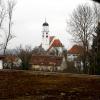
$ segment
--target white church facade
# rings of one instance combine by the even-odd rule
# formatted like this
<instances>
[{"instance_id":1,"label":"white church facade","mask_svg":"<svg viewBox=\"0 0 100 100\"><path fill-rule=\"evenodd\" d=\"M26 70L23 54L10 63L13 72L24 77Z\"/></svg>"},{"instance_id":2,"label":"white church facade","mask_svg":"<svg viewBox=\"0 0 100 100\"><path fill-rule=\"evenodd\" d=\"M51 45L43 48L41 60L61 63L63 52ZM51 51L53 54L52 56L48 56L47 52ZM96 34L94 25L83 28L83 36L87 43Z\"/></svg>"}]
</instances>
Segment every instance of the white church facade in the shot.
<instances>
[{"instance_id":1,"label":"white church facade","mask_svg":"<svg viewBox=\"0 0 100 100\"><path fill-rule=\"evenodd\" d=\"M42 26L43 27L42 34L42 49L43 47L45 51L46 50L49 54L50 52L50 54L55 53L55 56L61 56L63 51L64 46L63 45L59 39L55 36L50 36L49 31L49 25L46 21L46 19Z\"/></svg>"}]
</instances>

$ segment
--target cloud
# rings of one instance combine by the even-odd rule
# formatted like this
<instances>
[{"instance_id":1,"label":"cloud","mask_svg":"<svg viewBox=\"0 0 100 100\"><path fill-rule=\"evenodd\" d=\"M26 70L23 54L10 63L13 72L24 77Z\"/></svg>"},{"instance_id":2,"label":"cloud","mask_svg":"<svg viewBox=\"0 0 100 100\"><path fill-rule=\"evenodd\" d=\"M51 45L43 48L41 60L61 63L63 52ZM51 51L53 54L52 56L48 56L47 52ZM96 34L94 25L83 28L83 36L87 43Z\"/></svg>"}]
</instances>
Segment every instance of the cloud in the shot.
<instances>
[{"instance_id":1,"label":"cloud","mask_svg":"<svg viewBox=\"0 0 100 100\"><path fill-rule=\"evenodd\" d=\"M66 31L66 19L68 15L72 12L72 10L80 4L88 2L91 3L91 1L89 0L18 0L14 11L13 20L14 21L13 30L16 36L16 39L11 40L14 42L10 42L9 48L14 48L18 45L20 45L20 43L24 45L29 44L33 47L39 45L40 42L41 44L41 40L42 32L41 34L42 28L42 24L44 21L46 16L48 22L50 26L50 34L55 35L57 35L63 42L66 47L71 43L69 41L70 39L71 38Z\"/></svg>"}]
</instances>

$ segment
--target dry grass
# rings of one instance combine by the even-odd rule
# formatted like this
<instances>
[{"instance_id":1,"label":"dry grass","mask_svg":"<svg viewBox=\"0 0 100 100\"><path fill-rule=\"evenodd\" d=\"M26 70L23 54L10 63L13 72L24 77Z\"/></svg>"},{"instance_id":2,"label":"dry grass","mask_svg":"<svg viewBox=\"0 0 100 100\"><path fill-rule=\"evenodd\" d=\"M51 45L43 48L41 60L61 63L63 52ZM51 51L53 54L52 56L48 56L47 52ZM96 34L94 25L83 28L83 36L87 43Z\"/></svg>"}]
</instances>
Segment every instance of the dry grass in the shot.
<instances>
[{"instance_id":1,"label":"dry grass","mask_svg":"<svg viewBox=\"0 0 100 100\"><path fill-rule=\"evenodd\" d=\"M0 99L17 100L95 100L93 99L98 100L100 99L100 80L99 76L92 76L84 75L66 74L59 74L61 73L55 74L48 74L50 73L42 74L44 73L38 74L31 72L27 71L5 70L4 71L0 71Z\"/></svg>"}]
</instances>

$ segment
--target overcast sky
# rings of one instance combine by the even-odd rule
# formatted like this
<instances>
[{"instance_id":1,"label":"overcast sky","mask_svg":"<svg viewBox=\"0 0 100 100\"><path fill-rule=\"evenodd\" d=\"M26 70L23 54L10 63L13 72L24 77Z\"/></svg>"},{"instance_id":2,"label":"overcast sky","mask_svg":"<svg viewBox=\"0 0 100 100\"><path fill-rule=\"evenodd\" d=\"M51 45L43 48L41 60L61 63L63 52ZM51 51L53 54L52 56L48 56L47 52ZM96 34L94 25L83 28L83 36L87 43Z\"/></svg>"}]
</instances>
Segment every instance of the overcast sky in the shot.
<instances>
[{"instance_id":1,"label":"overcast sky","mask_svg":"<svg viewBox=\"0 0 100 100\"><path fill-rule=\"evenodd\" d=\"M93 1L89 0L17 0L17 3L14 10L13 17L13 23L14 21L13 28L13 32L15 35L17 37L10 41L9 46L9 48L15 48L21 44L24 45L31 45L32 47L33 48L40 45L42 37L42 24L44 23L45 19L46 17L46 19L49 24L49 34L52 35L57 36L65 46L67 48L71 47L72 45L71 41L71 37L69 33L66 32L66 27L67 29L66 22L66 21L68 17L72 12L74 8L76 8L79 4L88 3L90 4Z\"/></svg>"}]
</instances>

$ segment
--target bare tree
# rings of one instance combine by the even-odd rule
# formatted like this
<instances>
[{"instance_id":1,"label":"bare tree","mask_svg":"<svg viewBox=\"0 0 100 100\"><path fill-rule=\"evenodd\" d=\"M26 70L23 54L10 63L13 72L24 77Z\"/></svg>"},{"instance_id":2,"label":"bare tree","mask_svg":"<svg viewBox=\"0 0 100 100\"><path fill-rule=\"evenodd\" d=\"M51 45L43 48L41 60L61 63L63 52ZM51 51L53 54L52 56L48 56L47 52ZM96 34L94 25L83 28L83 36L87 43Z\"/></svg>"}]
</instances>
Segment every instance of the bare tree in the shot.
<instances>
[{"instance_id":1,"label":"bare tree","mask_svg":"<svg viewBox=\"0 0 100 100\"><path fill-rule=\"evenodd\" d=\"M2 25L3 26L4 19L6 18L6 13L7 15L6 10L6 9L3 1L1 0L0 1L0 31L1 29L2 31L3 29ZM0 51L2 49L4 44L2 43L4 42L0 42ZM2 39L2 36L1 31L0 32L0 36Z\"/></svg>"},{"instance_id":2,"label":"bare tree","mask_svg":"<svg viewBox=\"0 0 100 100\"><path fill-rule=\"evenodd\" d=\"M14 8L16 4L14 0L8 0L7 3L7 8L8 20L9 20L8 23L8 32L4 34L6 34L6 39L4 45L4 55L5 55L8 44L9 41L13 38L14 38L14 36L11 31L12 25L12 17Z\"/></svg>"},{"instance_id":3,"label":"bare tree","mask_svg":"<svg viewBox=\"0 0 100 100\"><path fill-rule=\"evenodd\" d=\"M22 68L23 70L27 70L29 68L29 64L32 56L32 50L30 46L26 46L25 49L21 46L17 48L16 52L18 57L21 59L22 63Z\"/></svg>"},{"instance_id":4,"label":"bare tree","mask_svg":"<svg viewBox=\"0 0 100 100\"><path fill-rule=\"evenodd\" d=\"M6 9L4 5L2 0L0 0L0 28L2 28L2 24L7 13L6 14Z\"/></svg>"},{"instance_id":5,"label":"bare tree","mask_svg":"<svg viewBox=\"0 0 100 100\"><path fill-rule=\"evenodd\" d=\"M89 48L89 44L92 34L94 30L94 20L93 11L91 7L86 4L84 5L80 5L74 10L70 19L68 23L67 23L69 27L69 32L73 35L74 39L78 42L82 42L81 43L84 49L83 57L83 61L84 73L87 73L88 68L87 65L87 60L88 56L87 56Z\"/></svg>"},{"instance_id":6,"label":"bare tree","mask_svg":"<svg viewBox=\"0 0 100 100\"><path fill-rule=\"evenodd\" d=\"M41 47L43 46L38 46L34 48L33 49L32 53L35 55L42 55L46 54L46 50L45 52L44 48Z\"/></svg>"},{"instance_id":7,"label":"bare tree","mask_svg":"<svg viewBox=\"0 0 100 100\"><path fill-rule=\"evenodd\" d=\"M62 51L63 54L62 54L65 60L66 68L67 70L68 65L67 54L67 50L63 48L62 49L63 53Z\"/></svg>"},{"instance_id":8,"label":"bare tree","mask_svg":"<svg viewBox=\"0 0 100 100\"><path fill-rule=\"evenodd\" d=\"M93 5L94 17L95 23L95 27L97 27L97 26L100 21L100 4L99 3L95 3L94 1Z\"/></svg>"}]
</instances>

